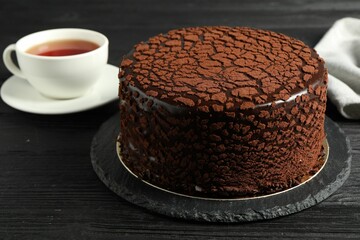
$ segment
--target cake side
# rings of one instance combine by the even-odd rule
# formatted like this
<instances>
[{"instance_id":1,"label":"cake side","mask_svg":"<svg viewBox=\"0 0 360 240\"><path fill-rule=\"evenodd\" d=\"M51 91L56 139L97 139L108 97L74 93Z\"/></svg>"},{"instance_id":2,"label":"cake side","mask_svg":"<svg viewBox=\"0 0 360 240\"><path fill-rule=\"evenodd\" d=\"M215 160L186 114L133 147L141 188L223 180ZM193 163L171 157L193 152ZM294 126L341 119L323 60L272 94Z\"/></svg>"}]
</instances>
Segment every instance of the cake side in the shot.
<instances>
[{"instance_id":1,"label":"cake side","mask_svg":"<svg viewBox=\"0 0 360 240\"><path fill-rule=\"evenodd\" d=\"M266 75L239 72L246 68L259 69L259 65L263 67L262 72L272 64L255 64L244 56L235 60L243 60L244 66L231 66L233 75L227 75L228 69L226 60L222 60L221 71L214 76L211 72L215 65L199 75L198 69L204 59L195 63L188 60L179 66L188 70L187 64L194 65L197 70L197 77L189 70L187 77L176 78L176 70L172 75L160 74L157 69L150 68L144 77L147 60L151 56L156 63L156 52L164 48L154 48L148 47L156 50L144 56L137 54L144 47L141 43L123 60L120 75L120 134L121 156L124 163L139 177L156 185L173 191L192 195L222 197L256 196L275 192L297 185L306 179L317 168L323 140L325 136L324 127L327 75L323 62L314 51L299 41L265 30L266 35L285 42L281 48L294 43L302 47L296 58L291 51L286 62L292 62L294 71L290 71L283 65L283 74ZM226 31L249 31L249 28L226 28ZM274 59L273 67L279 68L285 61ZM207 41L199 35L190 39L200 41ZM187 29L183 29L184 34L184 39L188 38ZM203 53L211 51L205 47ZM150 77L155 73L158 78ZM271 37L267 42L274 42ZM186 47L185 41L181 48ZM262 58L256 55L255 59Z\"/></svg>"},{"instance_id":2,"label":"cake side","mask_svg":"<svg viewBox=\"0 0 360 240\"><path fill-rule=\"evenodd\" d=\"M175 113L158 103L151 97L147 97L134 89L124 92L124 99L121 105L121 129L120 138L122 159L129 168L139 177L156 185L172 191L193 195L208 196L253 196L271 193L297 185L313 174L313 170L319 164L318 160L321 153L322 142L325 136L323 127L324 121L326 87L318 85L309 93L297 97L296 100L235 113L231 116L225 116L215 112L207 114L199 112Z\"/></svg>"}]
</instances>

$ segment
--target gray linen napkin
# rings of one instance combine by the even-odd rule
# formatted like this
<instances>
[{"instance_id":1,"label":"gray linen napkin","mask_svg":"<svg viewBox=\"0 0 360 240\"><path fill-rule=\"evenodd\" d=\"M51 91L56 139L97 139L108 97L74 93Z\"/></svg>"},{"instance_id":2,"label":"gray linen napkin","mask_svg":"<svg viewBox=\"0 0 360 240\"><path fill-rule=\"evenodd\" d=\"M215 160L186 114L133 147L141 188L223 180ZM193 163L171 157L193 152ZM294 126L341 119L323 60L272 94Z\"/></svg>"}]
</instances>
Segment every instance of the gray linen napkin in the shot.
<instances>
[{"instance_id":1,"label":"gray linen napkin","mask_svg":"<svg viewBox=\"0 0 360 240\"><path fill-rule=\"evenodd\" d=\"M325 60L325 63L329 73L328 97L334 104L343 116L349 119L360 119L360 38L360 19L350 18L344 18L335 22L334 24L315 47L320 56Z\"/></svg>"}]
</instances>

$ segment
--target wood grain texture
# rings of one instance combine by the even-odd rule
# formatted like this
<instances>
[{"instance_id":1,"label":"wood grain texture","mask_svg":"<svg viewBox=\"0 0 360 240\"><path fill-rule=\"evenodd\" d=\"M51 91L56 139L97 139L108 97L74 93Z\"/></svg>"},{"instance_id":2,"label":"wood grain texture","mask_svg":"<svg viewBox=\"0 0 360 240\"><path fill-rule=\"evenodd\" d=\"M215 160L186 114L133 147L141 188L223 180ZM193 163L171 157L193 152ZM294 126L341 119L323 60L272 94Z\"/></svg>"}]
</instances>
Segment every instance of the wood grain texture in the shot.
<instances>
[{"instance_id":1,"label":"wood grain texture","mask_svg":"<svg viewBox=\"0 0 360 240\"><path fill-rule=\"evenodd\" d=\"M247 224L213 224L182 221L154 214L135 206L116 196L102 184L92 170L89 153L92 138L101 124L117 112L117 102L111 103L96 109L80 113L57 116L44 116L25 113L12 109L0 99L0 239L229 239L251 238L333 239L360 239L360 122L343 119L330 102L328 106L327 115L339 124L350 138L353 157L351 175L342 188L325 201L300 213L281 218ZM26 34L43 29L63 27L77 27L94 29L104 33L110 40L109 62L117 66L123 55L136 43L156 34L174 28L201 25L211 25L250 26L278 31L300 39L313 47L335 20L349 16L360 18L360 1L346 1L328 0L263 1L257 0L235 1L230 0L220 1L191 0L180 1L152 0L154 1L114 0L100 1L90 0L56 1L34 0L0 0L0 27L1 31L0 48L4 48ZM0 85L11 75L1 62L0 67Z\"/></svg>"}]
</instances>

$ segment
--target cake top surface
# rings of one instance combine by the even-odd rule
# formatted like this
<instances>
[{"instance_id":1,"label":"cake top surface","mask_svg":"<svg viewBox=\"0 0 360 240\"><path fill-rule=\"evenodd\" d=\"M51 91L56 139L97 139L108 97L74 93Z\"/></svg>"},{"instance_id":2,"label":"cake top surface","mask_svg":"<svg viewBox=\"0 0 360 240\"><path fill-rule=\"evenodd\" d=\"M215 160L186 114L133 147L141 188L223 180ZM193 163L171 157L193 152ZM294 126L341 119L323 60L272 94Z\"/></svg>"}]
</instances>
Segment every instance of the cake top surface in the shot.
<instances>
[{"instance_id":1,"label":"cake top surface","mask_svg":"<svg viewBox=\"0 0 360 240\"><path fill-rule=\"evenodd\" d=\"M292 95L304 90L324 76L324 62L313 49L296 39L274 32L243 27L221 27L197 27L174 30L152 37L148 41L137 44L131 52L125 56L121 64L120 79L125 83L135 87L146 94L171 104L175 103L180 106L195 107L202 111L220 111L238 108L242 109L253 108L258 105L269 103L279 100L287 100Z\"/></svg>"}]
</instances>

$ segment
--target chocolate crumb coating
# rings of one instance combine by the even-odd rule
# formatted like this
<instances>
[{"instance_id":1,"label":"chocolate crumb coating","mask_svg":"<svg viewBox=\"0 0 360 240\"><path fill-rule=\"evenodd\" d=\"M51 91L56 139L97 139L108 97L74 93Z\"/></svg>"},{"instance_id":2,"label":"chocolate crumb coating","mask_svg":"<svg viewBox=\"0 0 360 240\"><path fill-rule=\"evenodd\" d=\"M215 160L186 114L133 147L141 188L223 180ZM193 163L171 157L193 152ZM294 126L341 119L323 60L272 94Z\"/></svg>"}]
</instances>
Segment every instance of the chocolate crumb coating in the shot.
<instances>
[{"instance_id":1,"label":"chocolate crumb coating","mask_svg":"<svg viewBox=\"0 0 360 240\"><path fill-rule=\"evenodd\" d=\"M314 50L300 41L279 33L242 27L196 27L175 30L151 38L147 41L136 45L132 51L124 57L119 74L120 82L119 90L120 106L120 134L121 156L123 161L131 171L144 180L163 188L180 193L198 196L217 197L243 197L263 195L283 190L301 183L319 167L319 161L322 151L322 144L325 137L324 124L326 103L327 73L323 61Z\"/></svg>"}]
</instances>

